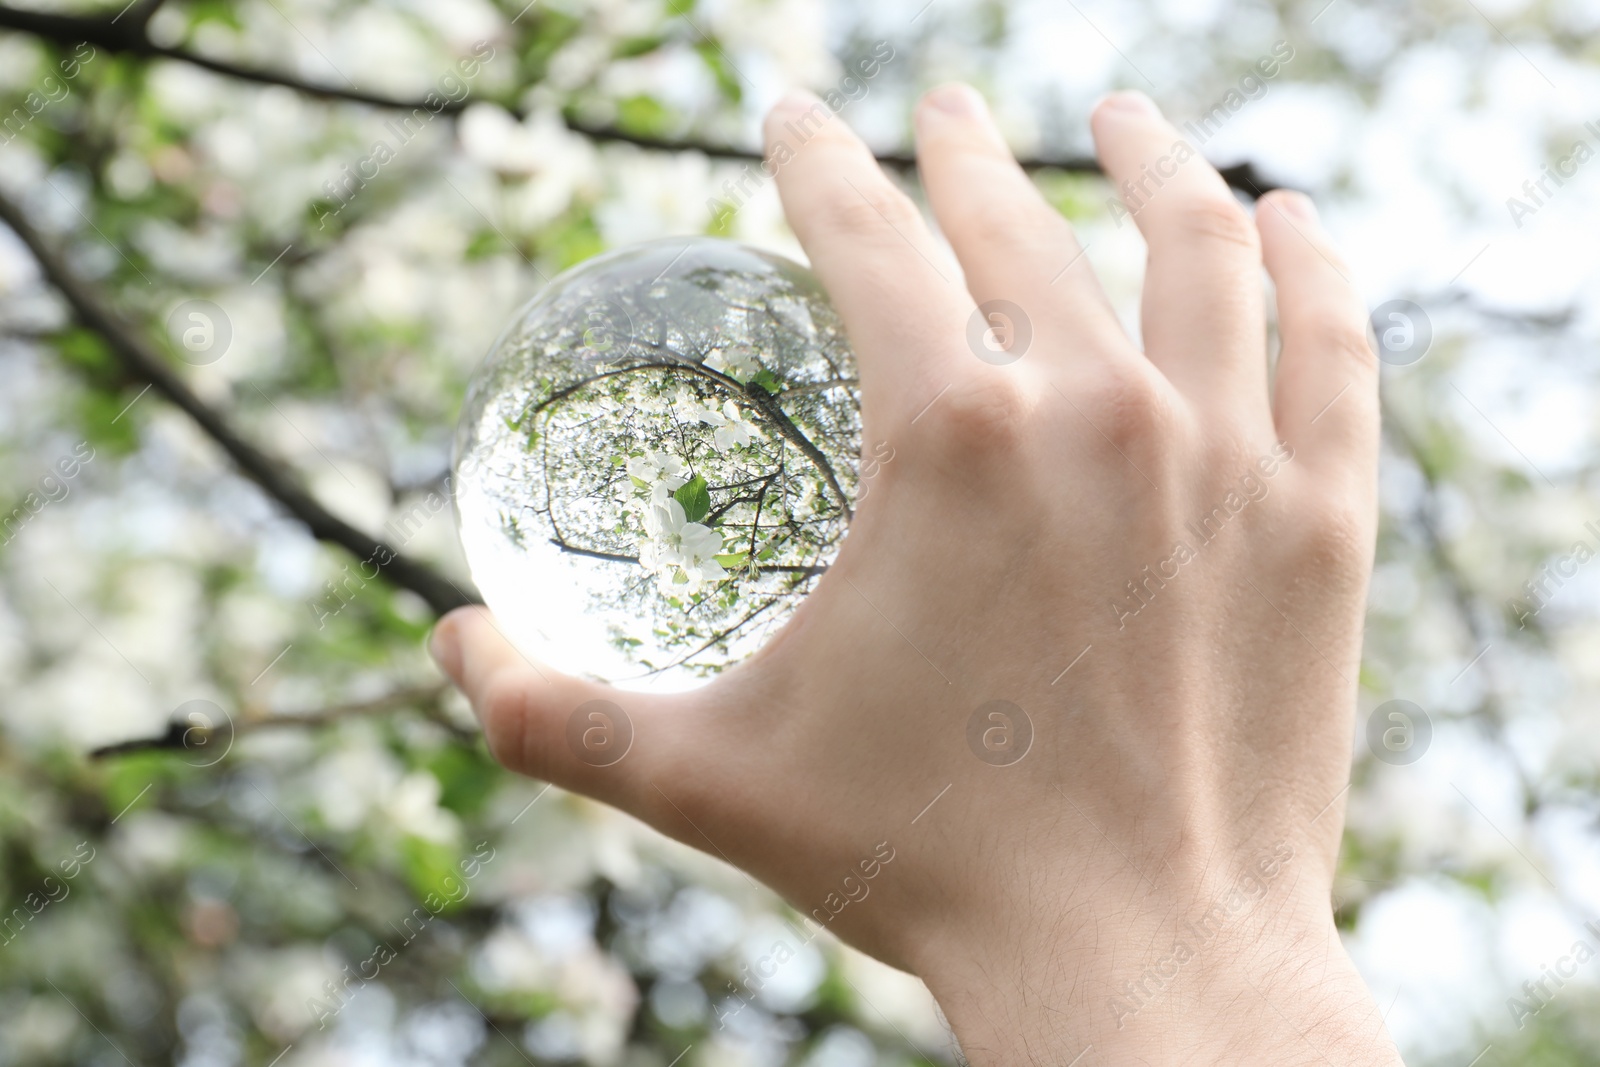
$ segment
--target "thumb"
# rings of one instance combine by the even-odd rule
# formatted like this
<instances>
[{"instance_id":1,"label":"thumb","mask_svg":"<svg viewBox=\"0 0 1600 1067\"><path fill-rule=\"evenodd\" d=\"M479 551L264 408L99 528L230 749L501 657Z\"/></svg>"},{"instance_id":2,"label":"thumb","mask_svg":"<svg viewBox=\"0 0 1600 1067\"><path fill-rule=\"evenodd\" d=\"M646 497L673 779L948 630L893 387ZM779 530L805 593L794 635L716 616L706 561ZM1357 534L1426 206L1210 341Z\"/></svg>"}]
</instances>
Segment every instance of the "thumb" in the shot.
<instances>
[{"instance_id":1,"label":"thumb","mask_svg":"<svg viewBox=\"0 0 1600 1067\"><path fill-rule=\"evenodd\" d=\"M473 705L493 757L511 770L544 780L640 815L653 807L651 780L664 769L664 745L674 732L663 728L661 698L619 691L602 683L571 677L532 660L515 647L485 607L467 607L451 612L439 622L430 638L430 653Z\"/></svg>"}]
</instances>

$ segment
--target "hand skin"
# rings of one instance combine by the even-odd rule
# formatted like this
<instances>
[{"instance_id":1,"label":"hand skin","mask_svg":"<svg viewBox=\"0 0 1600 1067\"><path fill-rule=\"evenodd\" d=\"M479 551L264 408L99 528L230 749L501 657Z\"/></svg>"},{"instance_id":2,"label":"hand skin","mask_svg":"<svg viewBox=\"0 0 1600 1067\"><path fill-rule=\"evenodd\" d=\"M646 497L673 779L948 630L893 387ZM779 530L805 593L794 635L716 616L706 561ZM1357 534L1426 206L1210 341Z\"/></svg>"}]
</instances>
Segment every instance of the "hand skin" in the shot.
<instances>
[{"instance_id":1,"label":"hand skin","mask_svg":"<svg viewBox=\"0 0 1600 1067\"><path fill-rule=\"evenodd\" d=\"M462 609L439 623L433 653L474 704L493 754L510 768L606 801L761 878L805 914L829 915L881 842L895 855L827 928L865 951L926 980L973 1064L1230 1064L1395 1064L1401 1061L1333 926L1330 900L1348 779L1364 600L1376 532L1377 376L1361 303L1308 198L1284 191L1263 197L1252 221L1202 156L1167 162L1181 136L1140 93L1112 94L1091 115L1098 156L1116 185L1144 183L1134 218L1148 245L1140 350L1121 329L1071 231L1015 164L976 91L956 84L932 91L916 111L919 167L933 213L961 264L954 268L920 215L840 118L802 122L814 99L792 94L769 115L766 132L786 215L845 322L860 362L865 443L889 441L895 457L875 475L838 558L783 631L756 655L693 694L644 697L558 674L511 649L483 609ZM629 755L610 767L587 766L564 740L569 715L596 697L624 707L636 731ZM993 699L1020 705L1035 730L1025 759L995 767L968 748L968 719ZM1033 330L1024 358L1000 367L977 358L966 337L976 305L996 299L1022 307ZM1270 387L1261 266L1275 282L1282 350ZM797 145L789 122L815 131Z\"/></svg>"}]
</instances>

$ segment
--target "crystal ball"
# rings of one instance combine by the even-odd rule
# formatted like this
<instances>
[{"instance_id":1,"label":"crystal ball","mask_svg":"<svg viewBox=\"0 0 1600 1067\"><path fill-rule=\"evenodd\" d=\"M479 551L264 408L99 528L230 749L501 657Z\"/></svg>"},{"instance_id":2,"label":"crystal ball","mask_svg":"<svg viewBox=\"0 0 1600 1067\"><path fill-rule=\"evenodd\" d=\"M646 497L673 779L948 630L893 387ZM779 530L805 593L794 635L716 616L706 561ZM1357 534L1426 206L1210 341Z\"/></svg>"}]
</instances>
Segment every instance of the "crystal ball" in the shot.
<instances>
[{"instance_id":1,"label":"crystal ball","mask_svg":"<svg viewBox=\"0 0 1600 1067\"><path fill-rule=\"evenodd\" d=\"M857 482L860 424L856 363L838 316L807 269L779 256L718 238L673 238L619 249L584 262L559 276L516 315L469 385L456 437L453 478L459 536L474 580L510 641L531 657L630 689L687 689L749 655L781 626L833 560L846 534Z\"/></svg>"}]
</instances>

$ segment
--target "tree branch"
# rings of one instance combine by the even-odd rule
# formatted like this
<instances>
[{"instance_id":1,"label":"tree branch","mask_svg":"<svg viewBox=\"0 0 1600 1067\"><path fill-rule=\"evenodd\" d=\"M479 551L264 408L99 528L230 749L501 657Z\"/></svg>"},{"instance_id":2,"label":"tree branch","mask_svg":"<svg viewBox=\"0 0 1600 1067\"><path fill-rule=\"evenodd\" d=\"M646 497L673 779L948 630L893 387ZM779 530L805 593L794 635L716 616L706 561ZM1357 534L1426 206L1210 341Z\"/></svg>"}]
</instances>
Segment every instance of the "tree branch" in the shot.
<instances>
[{"instance_id":1,"label":"tree branch","mask_svg":"<svg viewBox=\"0 0 1600 1067\"><path fill-rule=\"evenodd\" d=\"M843 514L848 521L853 515L849 500L838 480L832 464L816 445L792 422L774 397L754 381L742 384L736 379L705 365L704 361L691 359L662 344L636 338L635 343L665 356L674 366L712 381L730 391L760 418L768 422L778 434L788 440L817 467L837 497Z\"/></svg>"},{"instance_id":2,"label":"tree branch","mask_svg":"<svg viewBox=\"0 0 1600 1067\"><path fill-rule=\"evenodd\" d=\"M649 150L673 153L695 151L713 158L759 164L765 161L765 152L738 146L708 143L694 138L655 136L628 132L609 125L587 123L570 115L562 115L568 130L598 142L623 143ZM1217 168L1229 186L1254 198L1281 186L1260 174L1249 161ZM1096 159L1080 156L1029 157L1018 159L1019 166L1030 172L1057 170L1071 173L1100 175L1104 172ZM919 164L915 155L902 152L875 152L876 160L884 167L902 171L915 171ZM417 105L396 102L393 106L408 110Z\"/></svg>"},{"instance_id":3,"label":"tree branch","mask_svg":"<svg viewBox=\"0 0 1600 1067\"><path fill-rule=\"evenodd\" d=\"M12 229L33 254L47 280L65 297L79 321L105 341L112 354L131 377L147 383L187 414L226 452L239 469L308 529L317 539L342 547L358 559L372 564L390 581L417 594L438 614L478 601L450 579L336 517L307 492L288 469L241 437L222 414L202 401L139 334L74 273L25 218L20 207L0 193L0 220Z\"/></svg>"},{"instance_id":4,"label":"tree branch","mask_svg":"<svg viewBox=\"0 0 1600 1067\"><path fill-rule=\"evenodd\" d=\"M570 544L559 537L553 537L548 539L551 544L563 552L589 558L632 565L640 565L640 557L578 547ZM809 577L822 574L829 568L825 566L807 565L760 565L754 568L757 572L767 573L791 574Z\"/></svg>"},{"instance_id":5,"label":"tree branch","mask_svg":"<svg viewBox=\"0 0 1600 1067\"><path fill-rule=\"evenodd\" d=\"M232 737L274 727L317 727L352 717L377 715L410 707L420 707L432 719L464 738L477 737L475 732L463 731L437 710L436 704L449 688L444 682L400 690L372 700L334 705L306 712L276 714L258 709L244 709L238 719L216 727L204 728L174 719L162 735L114 743L89 751L90 758L101 758L141 751L160 750L181 750L202 751L215 740Z\"/></svg>"},{"instance_id":6,"label":"tree branch","mask_svg":"<svg viewBox=\"0 0 1600 1067\"><path fill-rule=\"evenodd\" d=\"M134 17L66 16L0 6L0 29L13 29L66 46L87 42L115 54L184 62L236 80L284 87L314 98L403 111L425 110L431 114L457 115L467 107L469 97L458 101L442 100L434 107L420 100L406 100L349 87L306 81L291 74L234 63L175 47L160 45L148 39L145 24L158 2L141 4L143 20ZM764 158L762 151L736 146L713 144L689 138L653 136L626 131L611 125L586 123L569 115L562 115L568 129L597 142L624 143L650 150L668 152L696 151L714 158L760 163ZM1250 161L1217 169L1232 188L1255 198L1280 186L1261 175ZM1027 158L1018 161L1027 171L1059 170L1071 173L1102 174L1098 161L1087 156ZM916 156L893 151L876 156L882 165L901 170L916 170ZM508 106L507 111L524 118L520 107Z\"/></svg>"}]
</instances>

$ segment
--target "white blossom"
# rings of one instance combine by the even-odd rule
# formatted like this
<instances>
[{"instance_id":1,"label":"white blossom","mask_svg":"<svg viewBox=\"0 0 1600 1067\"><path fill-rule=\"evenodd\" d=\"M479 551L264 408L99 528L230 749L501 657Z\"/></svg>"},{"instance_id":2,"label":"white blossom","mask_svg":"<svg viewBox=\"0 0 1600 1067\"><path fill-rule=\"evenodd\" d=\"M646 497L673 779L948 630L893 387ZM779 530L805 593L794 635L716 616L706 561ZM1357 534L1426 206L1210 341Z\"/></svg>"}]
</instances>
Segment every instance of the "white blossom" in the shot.
<instances>
[{"instance_id":1,"label":"white blossom","mask_svg":"<svg viewBox=\"0 0 1600 1067\"><path fill-rule=\"evenodd\" d=\"M640 563L655 574L664 595L697 592L704 584L724 578L728 572L714 558L722 549L722 537L704 524L689 521L682 505L675 498L667 497L664 501L652 503L645 520L647 538L640 542Z\"/></svg>"},{"instance_id":2,"label":"white blossom","mask_svg":"<svg viewBox=\"0 0 1600 1067\"><path fill-rule=\"evenodd\" d=\"M687 481L686 464L676 456L661 452L649 452L642 456L634 457L629 460L626 466L628 473L642 481L666 485L670 489L676 489Z\"/></svg>"},{"instance_id":3,"label":"white blossom","mask_svg":"<svg viewBox=\"0 0 1600 1067\"><path fill-rule=\"evenodd\" d=\"M747 345L740 344L715 349L706 360L706 364L716 370L722 371L742 382L747 381L759 373L761 368L754 349Z\"/></svg>"},{"instance_id":4,"label":"white blossom","mask_svg":"<svg viewBox=\"0 0 1600 1067\"><path fill-rule=\"evenodd\" d=\"M752 438L753 427L743 419L733 400L726 400L721 411L709 408L699 408L692 413L700 422L714 427L713 445L720 452L734 446L748 446Z\"/></svg>"}]
</instances>

